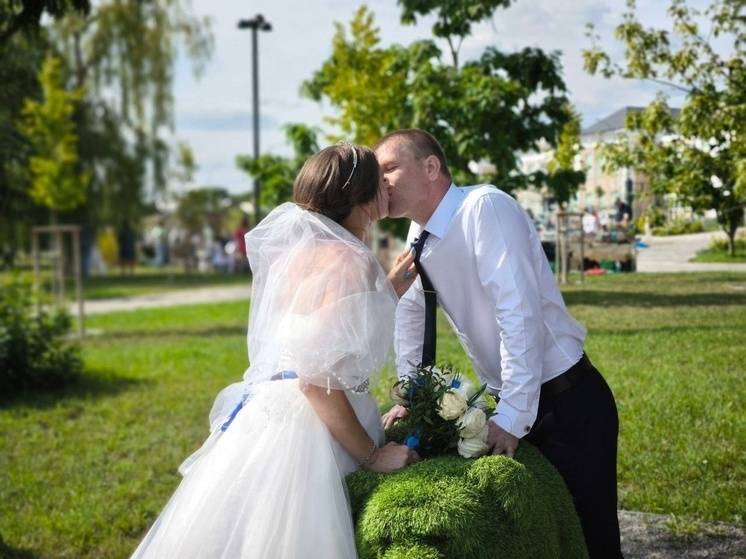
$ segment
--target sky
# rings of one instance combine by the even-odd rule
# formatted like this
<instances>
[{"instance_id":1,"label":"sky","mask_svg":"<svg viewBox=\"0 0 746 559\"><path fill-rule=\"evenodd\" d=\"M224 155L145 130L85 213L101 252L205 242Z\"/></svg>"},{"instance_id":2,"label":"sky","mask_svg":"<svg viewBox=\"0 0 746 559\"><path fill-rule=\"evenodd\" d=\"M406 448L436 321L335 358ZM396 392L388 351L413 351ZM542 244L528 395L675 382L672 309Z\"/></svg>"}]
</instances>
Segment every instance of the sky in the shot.
<instances>
[{"instance_id":1,"label":"sky","mask_svg":"<svg viewBox=\"0 0 746 559\"><path fill-rule=\"evenodd\" d=\"M273 31L259 34L260 144L262 153L290 154L282 128L284 123L297 122L324 127L323 116L333 114L329 107L301 97L299 91L301 83L312 75L330 54L335 21L347 24L358 7L365 3L374 14L383 46L395 43L406 45L417 39L431 38L432 17L419 20L416 26L403 26L400 22L400 10L395 0L372 0L368 2L349 0L256 0L252 2L193 0L194 14L211 17L214 40L213 56L200 78L195 78L189 60L179 55L174 76L175 120L175 140L185 142L192 148L198 166L193 186L221 186L236 194L251 190L251 179L235 166L235 155L253 153L251 55L251 31L237 29L237 21L260 13L273 25ZM571 100L580 113L584 128L627 105L645 105L653 99L660 86L637 80L606 79L586 74L583 69L581 50L591 44L585 34L585 24L592 22L603 39L606 50L621 59L621 45L612 38L613 28L620 22L626 0L517 0L510 8L496 11L493 18L473 27L471 36L464 41L460 54L460 62L478 57L488 45L509 52L530 46L560 51L564 77ZM669 2L661 0L638 0L638 13L645 24L654 27L670 27L665 9ZM669 90L673 106L679 99L675 91ZM689 5L699 6L704 2L696 0Z\"/></svg>"}]
</instances>

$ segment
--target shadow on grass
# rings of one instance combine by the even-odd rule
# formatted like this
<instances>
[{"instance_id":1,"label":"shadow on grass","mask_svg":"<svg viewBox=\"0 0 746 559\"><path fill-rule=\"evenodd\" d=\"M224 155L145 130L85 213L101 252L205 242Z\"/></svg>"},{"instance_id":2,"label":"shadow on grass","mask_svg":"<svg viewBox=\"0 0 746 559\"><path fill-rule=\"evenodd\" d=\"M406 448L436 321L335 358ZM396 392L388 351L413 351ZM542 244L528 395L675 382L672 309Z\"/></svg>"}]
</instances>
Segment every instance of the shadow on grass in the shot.
<instances>
[{"instance_id":1,"label":"shadow on grass","mask_svg":"<svg viewBox=\"0 0 746 559\"><path fill-rule=\"evenodd\" d=\"M562 294L567 305L616 306L663 307L686 306L731 306L746 305L746 293L702 293L666 294L647 292L606 291L590 290L586 291L569 291Z\"/></svg>"},{"instance_id":2,"label":"shadow on grass","mask_svg":"<svg viewBox=\"0 0 746 559\"><path fill-rule=\"evenodd\" d=\"M0 556L4 559L37 559L41 556L32 551L12 547L5 543L0 534Z\"/></svg>"},{"instance_id":3,"label":"shadow on grass","mask_svg":"<svg viewBox=\"0 0 746 559\"><path fill-rule=\"evenodd\" d=\"M114 339L118 340L142 338L150 338L148 339L195 337L205 338L206 337L215 337L246 336L246 325L240 326L218 326L207 328L168 328L109 330L104 330L91 340L109 340Z\"/></svg>"},{"instance_id":4,"label":"shadow on grass","mask_svg":"<svg viewBox=\"0 0 746 559\"><path fill-rule=\"evenodd\" d=\"M738 326L730 326L726 323L721 325L680 325L664 326L648 328L594 328L589 331L594 336L628 336L632 337L640 335L652 336L662 334L700 334L706 331L721 331L730 329L737 330Z\"/></svg>"},{"instance_id":5,"label":"shadow on grass","mask_svg":"<svg viewBox=\"0 0 746 559\"><path fill-rule=\"evenodd\" d=\"M147 379L136 379L121 377L107 371L87 371L63 385L42 387L33 389L27 388L14 393L0 396L0 409L10 409L18 407L41 409L52 407L63 401L104 397L117 395L134 387L153 382Z\"/></svg>"}]
</instances>

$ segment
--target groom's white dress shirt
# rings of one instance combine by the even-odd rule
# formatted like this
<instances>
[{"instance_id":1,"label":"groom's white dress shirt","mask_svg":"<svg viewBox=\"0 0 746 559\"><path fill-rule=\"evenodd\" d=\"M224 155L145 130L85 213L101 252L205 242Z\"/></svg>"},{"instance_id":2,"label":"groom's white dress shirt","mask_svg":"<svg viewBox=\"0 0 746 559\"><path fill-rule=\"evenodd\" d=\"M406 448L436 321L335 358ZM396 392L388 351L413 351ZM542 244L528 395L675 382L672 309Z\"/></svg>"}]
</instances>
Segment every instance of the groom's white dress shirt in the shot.
<instances>
[{"instance_id":1,"label":"groom's white dress shirt","mask_svg":"<svg viewBox=\"0 0 746 559\"><path fill-rule=\"evenodd\" d=\"M492 421L520 439L529 432L536 418L541 384L565 372L582 357L586 330L569 315L533 225L527 215L514 199L493 186L457 187L452 184L424 228L430 233L422 250L420 260L437 293L438 301L469 357L481 381L488 384L488 391L501 397ZM400 378L412 373L411 364L421 362L425 317L425 301L419 277L399 301L396 313L395 345L397 370ZM413 221L408 236L408 243L417 237L422 229Z\"/></svg>"}]
</instances>

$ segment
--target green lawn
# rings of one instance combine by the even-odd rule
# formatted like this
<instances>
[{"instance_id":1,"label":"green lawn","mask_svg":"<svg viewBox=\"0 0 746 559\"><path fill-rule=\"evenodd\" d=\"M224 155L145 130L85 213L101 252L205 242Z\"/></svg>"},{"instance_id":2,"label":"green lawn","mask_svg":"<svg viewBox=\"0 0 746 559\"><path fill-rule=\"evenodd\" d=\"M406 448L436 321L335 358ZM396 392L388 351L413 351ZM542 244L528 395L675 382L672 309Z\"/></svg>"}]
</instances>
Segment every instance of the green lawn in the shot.
<instances>
[{"instance_id":1,"label":"green lawn","mask_svg":"<svg viewBox=\"0 0 746 559\"><path fill-rule=\"evenodd\" d=\"M128 297L185 289L215 286L243 285L250 283L250 276L246 274L225 274L209 272L205 273L193 272L187 275L182 268L174 267L169 267L161 269L141 266L137 268L133 275L121 275L117 269L113 269L109 275L103 276L92 276L83 280L83 296L87 300ZM42 287L45 292L51 292L51 274L46 270L42 275ZM74 279L66 278L66 294L69 299L74 299ZM33 276L30 271L24 271L20 275L30 281ZM9 275L9 272L1 272L0 277Z\"/></svg>"},{"instance_id":2,"label":"green lawn","mask_svg":"<svg viewBox=\"0 0 746 559\"><path fill-rule=\"evenodd\" d=\"M248 302L147 310L90 317L89 326L103 333L84 342L84 351L88 372L83 381L63 392L17 398L0 406L0 533L17 557L127 557L180 481L175 467L206 437L208 410L218 389L240 378L247 364L245 337ZM587 352L615 390L621 419L619 478L621 508L671 514L696 520L743 523L746 482L744 411L746 367L746 275L735 274L624 275L589 278L584 289L574 285L564 290L571 312L589 328ZM469 364L443 318L440 322L439 356L468 371ZM373 391L383 407L392 374L390 369Z\"/></svg>"},{"instance_id":3,"label":"green lawn","mask_svg":"<svg viewBox=\"0 0 746 559\"><path fill-rule=\"evenodd\" d=\"M746 239L736 239L735 254L731 255L728 253L727 244L723 241L716 243L712 246L697 253L691 262L722 263L746 263Z\"/></svg>"}]
</instances>

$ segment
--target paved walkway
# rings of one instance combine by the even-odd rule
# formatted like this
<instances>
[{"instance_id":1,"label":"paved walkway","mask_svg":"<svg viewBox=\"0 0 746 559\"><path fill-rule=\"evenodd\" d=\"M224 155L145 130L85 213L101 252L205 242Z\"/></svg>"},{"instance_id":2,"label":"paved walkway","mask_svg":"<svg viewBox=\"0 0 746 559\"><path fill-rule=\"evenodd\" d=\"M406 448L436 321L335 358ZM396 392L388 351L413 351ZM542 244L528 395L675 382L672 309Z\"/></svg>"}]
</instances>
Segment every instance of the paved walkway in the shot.
<instances>
[{"instance_id":1,"label":"paved walkway","mask_svg":"<svg viewBox=\"0 0 746 559\"><path fill-rule=\"evenodd\" d=\"M637 256L637 272L691 272L714 271L739 271L746 272L746 263L693 263L688 261L699 251L708 247L713 238L725 238L725 234L721 232L710 232L685 235L660 237L648 237L643 240L650 247L639 250Z\"/></svg>"},{"instance_id":2,"label":"paved walkway","mask_svg":"<svg viewBox=\"0 0 746 559\"><path fill-rule=\"evenodd\" d=\"M709 245L712 238L725 236L720 231L687 235L664 237L651 237L644 239L649 248L639 250L637 260L637 272L690 272L713 271L739 271L746 272L746 263L694 263L688 262L696 253ZM242 286L210 287L178 290L139 296L85 301L86 315L151 308L249 299L251 289L250 285ZM77 308L73 304L69 310L74 316L77 312Z\"/></svg>"},{"instance_id":3,"label":"paved walkway","mask_svg":"<svg viewBox=\"0 0 746 559\"><path fill-rule=\"evenodd\" d=\"M623 553L626 559L707 559L740 558L746 557L746 536L743 527L720 523L698 525L695 533L688 536L674 537L666 527L668 517L664 515L627 511L619 511L620 528Z\"/></svg>"},{"instance_id":4,"label":"paved walkway","mask_svg":"<svg viewBox=\"0 0 746 559\"><path fill-rule=\"evenodd\" d=\"M85 302L85 311L87 315L161 307L240 300L249 300L251 289L250 284L240 286L212 287L178 290L152 294L110 299L92 300ZM71 305L70 312L74 317L77 312L77 305Z\"/></svg>"}]
</instances>

